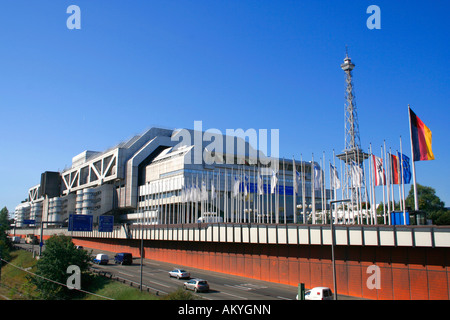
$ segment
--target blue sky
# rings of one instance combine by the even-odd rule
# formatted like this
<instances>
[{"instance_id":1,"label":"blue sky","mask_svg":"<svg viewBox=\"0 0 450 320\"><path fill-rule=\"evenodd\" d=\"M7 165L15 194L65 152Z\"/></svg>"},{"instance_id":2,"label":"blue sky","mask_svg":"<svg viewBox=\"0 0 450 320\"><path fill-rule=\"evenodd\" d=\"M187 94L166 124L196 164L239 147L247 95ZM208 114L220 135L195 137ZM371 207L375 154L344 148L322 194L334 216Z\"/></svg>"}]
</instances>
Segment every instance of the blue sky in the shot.
<instances>
[{"instance_id":1,"label":"blue sky","mask_svg":"<svg viewBox=\"0 0 450 320\"><path fill-rule=\"evenodd\" d=\"M349 45L349 54L355 64L354 81L362 146L366 151L371 143L376 153L384 142L394 151L398 149L401 135L404 154L410 155L407 108L408 104L433 132L433 150L437 160L416 162L417 182L434 187L441 198L450 207L449 158L450 47L448 15L450 4L447 0L421 1L363 1L223 0L119 1L113 0L29 1L2 1L0 8L0 105L2 124L0 128L0 206L7 206L10 211L27 196L28 188L39 183L41 172L61 170L70 165L72 157L85 150L103 150L153 126L193 128L194 120L202 120L204 129L280 129L280 156L308 160L314 152L316 161L325 150L327 163L334 149L338 152L344 149L344 104L345 76L340 66L345 56L345 46ZM381 30L369 30L366 25L367 7L374 4L381 8ZM66 8L73 3L81 8L81 30L68 30Z\"/></svg>"}]
</instances>

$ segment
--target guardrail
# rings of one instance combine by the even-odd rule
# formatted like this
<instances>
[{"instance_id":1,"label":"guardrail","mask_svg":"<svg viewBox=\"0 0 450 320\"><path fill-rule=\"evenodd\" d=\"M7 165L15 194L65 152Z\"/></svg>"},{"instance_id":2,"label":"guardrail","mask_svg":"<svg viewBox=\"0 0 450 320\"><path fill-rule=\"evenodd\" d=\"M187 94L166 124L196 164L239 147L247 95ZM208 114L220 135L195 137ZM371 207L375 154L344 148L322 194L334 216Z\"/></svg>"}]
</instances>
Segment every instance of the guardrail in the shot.
<instances>
[{"instance_id":1,"label":"guardrail","mask_svg":"<svg viewBox=\"0 0 450 320\"><path fill-rule=\"evenodd\" d=\"M91 271L97 274L106 278L120 282L124 284L127 284L132 287L140 288L140 283L118 276L113 273L109 271L99 270L94 268L90 268ZM144 284L142 286L143 291L147 291L146 292L155 294L157 296L163 295L167 295L168 293L163 291Z\"/></svg>"},{"instance_id":2,"label":"guardrail","mask_svg":"<svg viewBox=\"0 0 450 320\"><path fill-rule=\"evenodd\" d=\"M65 229L44 229L44 235L48 236L61 233L78 238L131 239L139 240L176 241L239 243L270 244L315 245L331 245L331 236L330 225L282 224L277 224L205 223L200 224L178 225L146 225L142 227L138 225L130 225L126 235L123 228L115 228L113 232L100 232L96 230L90 231L70 232ZM415 247L450 247L450 226L436 226L432 225L420 226L358 225L339 225L334 225L336 245L365 246L392 246ZM26 234L31 230L25 229L20 230L15 229L16 234Z\"/></svg>"}]
</instances>

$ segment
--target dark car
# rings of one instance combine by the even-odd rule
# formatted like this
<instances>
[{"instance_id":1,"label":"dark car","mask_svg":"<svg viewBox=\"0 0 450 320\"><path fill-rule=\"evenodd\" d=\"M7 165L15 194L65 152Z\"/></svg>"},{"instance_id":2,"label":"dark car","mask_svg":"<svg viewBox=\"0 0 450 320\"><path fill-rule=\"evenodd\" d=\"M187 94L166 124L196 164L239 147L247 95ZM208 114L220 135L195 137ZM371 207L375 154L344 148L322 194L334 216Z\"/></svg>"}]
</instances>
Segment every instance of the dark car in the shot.
<instances>
[{"instance_id":1,"label":"dark car","mask_svg":"<svg viewBox=\"0 0 450 320\"><path fill-rule=\"evenodd\" d=\"M119 253L114 256L114 261L117 265L117 263L122 264L132 264L132 254L130 253Z\"/></svg>"}]
</instances>

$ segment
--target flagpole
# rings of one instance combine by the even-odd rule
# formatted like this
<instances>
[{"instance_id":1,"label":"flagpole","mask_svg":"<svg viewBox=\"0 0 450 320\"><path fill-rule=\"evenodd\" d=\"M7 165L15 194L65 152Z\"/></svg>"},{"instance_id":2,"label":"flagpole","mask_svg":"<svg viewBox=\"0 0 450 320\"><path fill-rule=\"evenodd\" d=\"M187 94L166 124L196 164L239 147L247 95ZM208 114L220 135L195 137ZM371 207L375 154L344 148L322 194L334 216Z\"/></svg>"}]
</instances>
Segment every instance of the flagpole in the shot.
<instances>
[{"instance_id":1,"label":"flagpole","mask_svg":"<svg viewBox=\"0 0 450 320\"><path fill-rule=\"evenodd\" d=\"M404 182L404 178L403 159L402 142L401 135L400 137L400 152L401 160L400 158L401 164L401 170L402 188L402 192L403 200L402 198L403 203L403 207L404 223L406 226L406 216L405 197L405 193Z\"/></svg>"},{"instance_id":2,"label":"flagpole","mask_svg":"<svg viewBox=\"0 0 450 320\"><path fill-rule=\"evenodd\" d=\"M275 190L275 194L276 200L275 198L276 210L276 223L279 224L279 195L280 191L278 181L278 175L277 178L277 182ZM278 164L277 168L279 169L280 166L279 161L279 157L277 160ZM278 169L277 174L279 171Z\"/></svg>"},{"instance_id":3,"label":"flagpole","mask_svg":"<svg viewBox=\"0 0 450 320\"><path fill-rule=\"evenodd\" d=\"M312 186L311 190L312 194L312 208L311 212L312 216L312 223L315 224L315 179L314 160L314 155L312 152L311 170L311 182Z\"/></svg>"},{"instance_id":4,"label":"flagpole","mask_svg":"<svg viewBox=\"0 0 450 320\"><path fill-rule=\"evenodd\" d=\"M285 160L283 157L283 195L284 213L284 224L286 224L287 223L286 218L286 190L285 186L286 182L285 175Z\"/></svg>"},{"instance_id":5,"label":"flagpole","mask_svg":"<svg viewBox=\"0 0 450 320\"><path fill-rule=\"evenodd\" d=\"M225 166L224 173L224 214L224 220L227 224L229 219L229 212L228 193L228 172L226 167Z\"/></svg>"},{"instance_id":6,"label":"flagpole","mask_svg":"<svg viewBox=\"0 0 450 320\"><path fill-rule=\"evenodd\" d=\"M302 208L303 224L306 224L306 207L305 209L306 203L306 189L305 191L306 184L305 179L306 181L305 170L306 169L305 167L302 158L302 153L301 156L301 165L302 191Z\"/></svg>"},{"instance_id":7,"label":"flagpole","mask_svg":"<svg viewBox=\"0 0 450 320\"><path fill-rule=\"evenodd\" d=\"M375 165L372 150L372 146L370 142L369 150L370 148L369 173L370 184L371 196L371 209L372 213L371 215L373 220L373 216L377 217L376 216L376 201L375 186L374 188L375 182Z\"/></svg>"},{"instance_id":8,"label":"flagpole","mask_svg":"<svg viewBox=\"0 0 450 320\"><path fill-rule=\"evenodd\" d=\"M398 183L399 201L399 210L403 210L402 196L401 189L401 185L402 173L400 172L398 172L399 174L398 179ZM397 170L399 170L401 171L401 167L400 160L398 156L399 154L398 150L396 150L397 154L398 163L397 164Z\"/></svg>"},{"instance_id":9,"label":"flagpole","mask_svg":"<svg viewBox=\"0 0 450 320\"><path fill-rule=\"evenodd\" d=\"M344 168L344 173L343 175L342 161L343 163L342 159L339 163L340 163L340 166L341 178L343 182L341 184L341 200L345 199L344 198L344 180L345 172L346 168ZM346 224L346 207L344 203L342 205L342 223L345 224ZM337 215L336 221L338 221L338 217ZM348 179L345 183L346 184L348 183Z\"/></svg>"},{"instance_id":10,"label":"flagpole","mask_svg":"<svg viewBox=\"0 0 450 320\"><path fill-rule=\"evenodd\" d=\"M321 222L324 223L324 206L323 187L323 179L322 175L323 163L323 159L321 158L319 159L320 167L320 171L319 169L320 177L320 185L319 183L320 189L320 194L321 212L320 214L321 218Z\"/></svg>"},{"instance_id":11,"label":"flagpole","mask_svg":"<svg viewBox=\"0 0 450 320\"><path fill-rule=\"evenodd\" d=\"M365 183L364 184L364 188L365 204L365 210L366 220L366 224L369 224L369 221L368 212L370 212L368 209L368 200L369 202L367 190L366 175L365 163L363 160L363 171ZM373 224L373 220L371 218L371 224Z\"/></svg>"},{"instance_id":12,"label":"flagpole","mask_svg":"<svg viewBox=\"0 0 450 320\"><path fill-rule=\"evenodd\" d=\"M362 191L361 191L363 179L362 179L363 177L362 176L359 183L359 187L357 188L359 205L359 212L357 222L358 220L358 224L362 224ZM358 168L362 168L360 166L359 149L358 147L357 151L358 167ZM360 170L361 175L363 175L363 172L362 174ZM364 178L365 180L365 177Z\"/></svg>"},{"instance_id":13,"label":"flagpole","mask_svg":"<svg viewBox=\"0 0 450 320\"><path fill-rule=\"evenodd\" d=\"M337 166L336 168L335 161L336 157L335 156L335 151L333 148L333 164L335 172L334 171L334 176L333 183L335 184L336 182ZM334 201L337 201L337 191L336 184L334 187ZM335 203L336 218L335 222L337 223L338 219L337 210L337 204ZM330 218L333 218L331 217L332 209L330 204L330 206ZM342 176L342 171L341 173L341 178ZM340 185L341 189L342 189L342 184L341 187ZM334 223L333 221L330 223Z\"/></svg>"},{"instance_id":14,"label":"flagpole","mask_svg":"<svg viewBox=\"0 0 450 320\"><path fill-rule=\"evenodd\" d=\"M297 223L296 206L296 193L298 189L298 186L296 178L297 178L296 173L296 169L294 155L293 157L292 167L293 179L293 195L292 199L293 203L293 219L294 223Z\"/></svg>"},{"instance_id":15,"label":"flagpole","mask_svg":"<svg viewBox=\"0 0 450 320\"><path fill-rule=\"evenodd\" d=\"M385 141L384 139L383 150L384 148L383 153L385 160L385 165L387 173L386 190L387 208L388 220L389 222L390 209L390 205L389 196L391 179L390 178L390 162L387 158L386 153L386 146ZM386 214L384 214L384 224L386 224ZM388 163L389 165L389 171L387 170L388 168Z\"/></svg>"},{"instance_id":16,"label":"flagpole","mask_svg":"<svg viewBox=\"0 0 450 320\"><path fill-rule=\"evenodd\" d=\"M324 210L322 222L324 224L328 223L327 222L326 211L326 201L327 203L326 196L326 180L325 161L325 153L323 150L323 169L322 167L323 173L323 179L322 183L323 187L323 197L322 201L324 202L323 205Z\"/></svg>"},{"instance_id":17,"label":"flagpole","mask_svg":"<svg viewBox=\"0 0 450 320\"><path fill-rule=\"evenodd\" d=\"M415 211L418 211L419 209L418 202L417 187L416 180L415 163L413 147L412 135L411 124L410 106L408 103L408 117L409 121L410 137L411 152L413 180L414 190L414 199Z\"/></svg>"},{"instance_id":18,"label":"flagpole","mask_svg":"<svg viewBox=\"0 0 450 320\"><path fill-rule=\"evenodd\" d=\"M389 202L393 201L392 202L392 211L395 211L394 191L394 173L393 166L392 151L390 147L389 150L389 175L391 179L391 185L390 189ZM390 214L388 215L389 221L389 226L391 223L391 216Z\"/></svg>"}]
</instances>

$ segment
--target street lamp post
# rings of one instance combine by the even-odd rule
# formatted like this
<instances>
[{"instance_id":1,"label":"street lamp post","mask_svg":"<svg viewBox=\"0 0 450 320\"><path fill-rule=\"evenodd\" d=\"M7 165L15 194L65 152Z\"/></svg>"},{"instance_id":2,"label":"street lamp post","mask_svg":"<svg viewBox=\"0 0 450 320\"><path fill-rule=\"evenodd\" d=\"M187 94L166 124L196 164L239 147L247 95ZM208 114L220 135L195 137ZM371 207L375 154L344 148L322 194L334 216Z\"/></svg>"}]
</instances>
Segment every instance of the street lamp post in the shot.
<instances>
[{"instance_id":1,"label":"street lamp post","mask_svg":"<svg viewBox=\"0 0 450 320\"><path fill-rule=\"evenodd\" d=\"M332 262L333 274L333 282L334 300L337 300L337 292L336 273L335 258L334 254L335 236L335 232L333 226L334 222L333 221L333 204L335 203L346 202L350 202L350 199L347 199L343 200L336 200L330 201L330 221L331 241Z\"/></svg>"}]
</instances>

